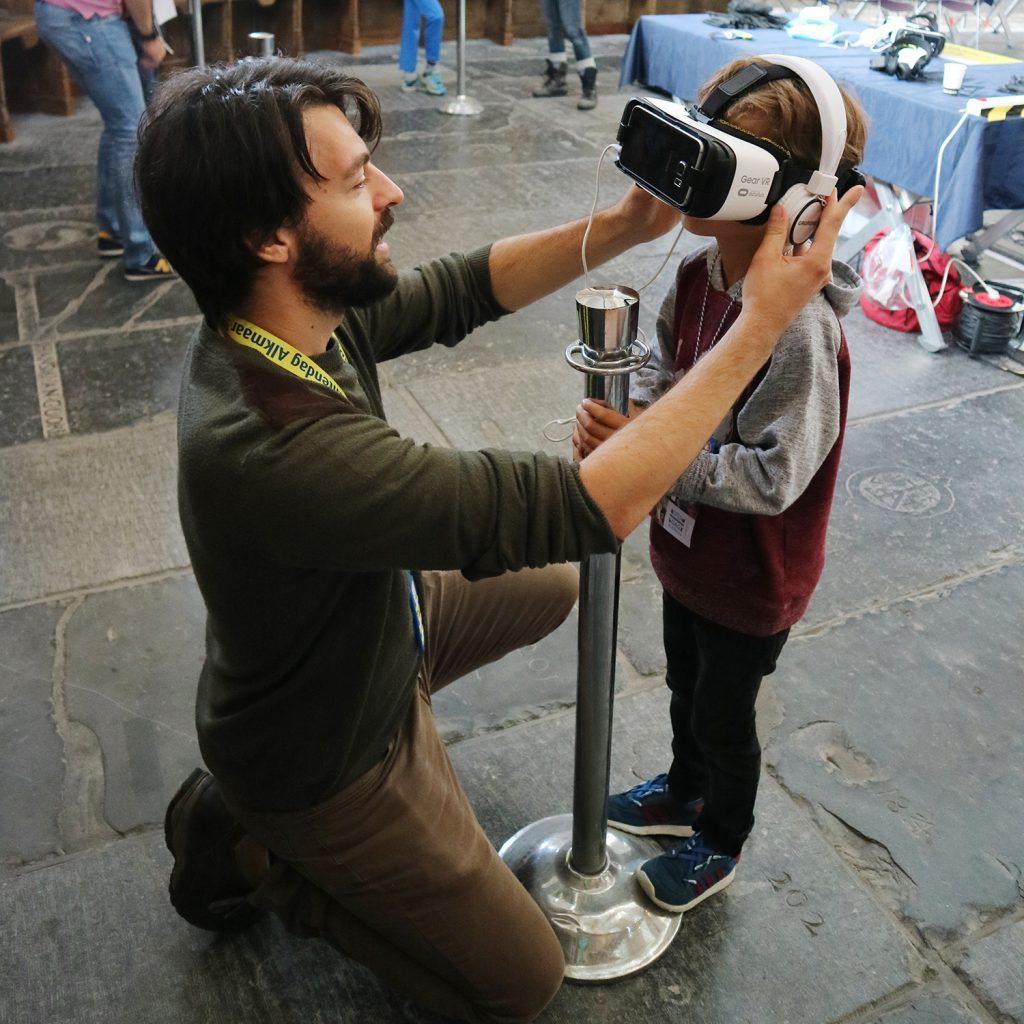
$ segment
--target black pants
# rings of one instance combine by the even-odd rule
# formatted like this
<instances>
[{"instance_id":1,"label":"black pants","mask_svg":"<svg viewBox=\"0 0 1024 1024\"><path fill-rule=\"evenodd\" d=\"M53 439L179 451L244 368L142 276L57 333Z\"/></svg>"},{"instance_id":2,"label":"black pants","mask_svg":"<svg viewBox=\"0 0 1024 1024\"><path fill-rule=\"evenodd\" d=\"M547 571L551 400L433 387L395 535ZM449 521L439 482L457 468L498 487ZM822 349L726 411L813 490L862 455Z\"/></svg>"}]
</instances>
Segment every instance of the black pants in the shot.
<instances>
[{"instance_id":1,"label":"black pants","mask_svg":"<svg viewBox=\"0 0 1024 1024\"><path fill-rule=\"evenodd\" d=\"M663 624L667 666L666 681L672 693L673 761L669 776L670 791L678 799L704 798L704 809L696 826L714 847L737 856L753 825L753 811L761 767L761 750L755 727L755 702L763 677L773 672L789 630L765 638L743 634L711 622L689 611L665 592L663 608Z\"/></svg>"}]
</instances>

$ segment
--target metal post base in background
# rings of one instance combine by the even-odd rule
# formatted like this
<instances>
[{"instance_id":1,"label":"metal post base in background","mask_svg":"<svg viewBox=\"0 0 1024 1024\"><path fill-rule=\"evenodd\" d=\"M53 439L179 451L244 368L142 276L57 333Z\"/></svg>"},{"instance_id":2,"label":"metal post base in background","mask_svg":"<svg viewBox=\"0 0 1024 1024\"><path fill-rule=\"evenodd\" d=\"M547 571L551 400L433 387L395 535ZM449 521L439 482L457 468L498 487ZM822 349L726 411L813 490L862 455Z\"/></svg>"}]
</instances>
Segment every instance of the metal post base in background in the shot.
<instances>
[{"instance_id":1,"label":"metal post base in background","mask_svg":"<svg viewBox=\"0 0 1024 1024\"><path fill-rule=\"evenodd\" d=\"M466 42L466 0L460 0L457 51L458 76L457 81L457 95L443 104L439 109L441 113L450 115L471 116L480 114L483 109L482 104L474 98L466 94L465 46Z\"/></svg>"},{"instance_id":2,"label":"metal post base in background","mask_svg":"<svg viewBox=\"0 0 1024 1024\"><path fill-rule=\"evenodd\" d=\"M550 922L562 946L566 962L566 977L579 982L599 983L621 979L642 971L666 951L680 928L682 916L664 913L646 899L633 876L639 866L664 851L654 840L610 830L606 834L607 867L597 875L582 875L569 866L574 816L567 814L546 818L526 826L507 841L499 854L531 895Z\"/></svg>"},{"instance_id":3,"label":"metal post base in background","mask_svg":"<svg viewBox=\"0 0 1024 1024\"><path fill-rule=\"evenodd\" d=\"M667 914L648 901L633 876L641 863L663 852L655 841L607 829L607 814L615 669L620 558L618 552L589 556L581 563L580 584L575 764L573 814L542 819L521 830L502 847L500 855L545 912L563 948L567 978L583 982L605 982L635 974L655 961L668 947L680 927L680 916ZM651 352L638 337L639 295L629 288L583 288L576 296L579 339L565 350L568 363L585 374L587 397L602 400L624 415L628 408L629 374L646 363Z\"/></svg>"}]
</instances>

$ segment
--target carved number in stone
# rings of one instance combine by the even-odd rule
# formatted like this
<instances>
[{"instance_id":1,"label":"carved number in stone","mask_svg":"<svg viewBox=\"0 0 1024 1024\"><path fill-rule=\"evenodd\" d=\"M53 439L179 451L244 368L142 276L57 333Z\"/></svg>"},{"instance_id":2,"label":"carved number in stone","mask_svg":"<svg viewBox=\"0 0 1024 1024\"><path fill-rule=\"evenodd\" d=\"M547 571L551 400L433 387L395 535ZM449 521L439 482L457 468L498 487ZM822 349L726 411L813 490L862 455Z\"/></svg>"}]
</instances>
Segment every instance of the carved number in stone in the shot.
<instances>
[{"instance_id":1,"label":"carved number in stone","mask_svg":"<svg viewBox=\"0 0 1024 1024\"><path fill-rule=\"evenodd\" d=\"M846 482L847 493L853 497L890 512L917 517L932 517L948 513L955 506L955 497L946 481L930 478L921 473L903 468L881 468L860 471L852 475Z\"/></svg>"},{"instance_id":2,"label":"carved number in stone","mask_svg":"<svg viewBox=\"0 0 1024 1024\"><path fill-rule=\"evenodd\" d=\"M781 871L774 874L765 874L764 876L771 886L774 892L782 895L785 903L789 907L800 911L800 921L810 934L815 937L820 929L825 923L824 917L817 911L808 905L808 896L804 891L792 885L792 878L787 872Z\"/></svg>"},{"instance_id":3,"label":"carved number in stone","mask_svg":"<svg viewBox=\"0 0 1024 1024\"><path fill-rule=\"evenodd\" d=\"M68 221L50 221L23 225L9 230L4 236L3 241L8 248L18 251L28 251L47 252L70 248L91 241L96 230L94 226L88 222Z\"/></svg>"}]
</instances>

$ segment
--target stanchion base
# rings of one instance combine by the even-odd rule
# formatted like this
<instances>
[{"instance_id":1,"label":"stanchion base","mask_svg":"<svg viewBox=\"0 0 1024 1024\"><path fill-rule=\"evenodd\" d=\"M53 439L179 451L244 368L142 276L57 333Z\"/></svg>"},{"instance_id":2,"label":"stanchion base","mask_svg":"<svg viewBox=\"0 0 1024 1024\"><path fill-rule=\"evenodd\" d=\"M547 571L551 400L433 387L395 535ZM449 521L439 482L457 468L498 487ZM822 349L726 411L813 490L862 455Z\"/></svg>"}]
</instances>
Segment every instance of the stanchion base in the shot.
<instances>
[{"instance_id":1,"label":"stanchion base","mask_svg":"<svg viewBox=\"0 0 1024 1024\"><path fill-rule=\"evenodd\" d=\"M483 109L482 104L471 96L461 94L456 96L438 108L441 113L452 115L471 116L480 114Z\"/></svg>"},{"instance_id":2,"label":"stanchion base","mask_svg":"<svg viewBox=\"0 0 1024 1024\"><path fill-rule=\"evenodd\" d=\"M499 854L545 913L561 943L566 961L566 977L575 981L595 983L614 981L640 972L664 954L680 928L681 916L664 913L646 898L633 876L638 866L663 850L654 840L609 830L607 834L608 867L598 876L581 876L568 865L572 834L572 816L567 814L546 818L526 826L504 843Z\"/></svg>"}]
</instances>

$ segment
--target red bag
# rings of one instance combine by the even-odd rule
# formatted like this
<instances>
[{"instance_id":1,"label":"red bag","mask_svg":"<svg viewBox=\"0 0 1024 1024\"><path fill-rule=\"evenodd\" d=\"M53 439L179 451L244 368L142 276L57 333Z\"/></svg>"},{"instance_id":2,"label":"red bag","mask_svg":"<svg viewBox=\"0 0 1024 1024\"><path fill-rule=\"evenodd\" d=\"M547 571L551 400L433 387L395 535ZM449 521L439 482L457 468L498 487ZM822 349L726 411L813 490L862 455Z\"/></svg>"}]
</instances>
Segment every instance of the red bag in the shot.
<instances>
[{"instance_id":1,"label":"red bag","mask_svg":"<svg viewBox=\"0 0 1024 1024\"><path fill-rule=\"evenodd\" d=\"M950 259L927 235L913 230L915 255L932 301L936 300L942 286L942 296L934 307L941 330L950 330L959 315L963 304L960 295L961 281L955 267L950 267ZM916 313L909 305L909 295L904 287L902 297L887 306L871 295L870 274L861 269L866 283L860 300L861 308L868 318L889 328L904 332L918 332L920 327ZM889 232L887 228L874 236L865 247L865 268L870 260L872 251ZM941 284L945 275L945 285Z\"/></svg>"}]
</instances>

